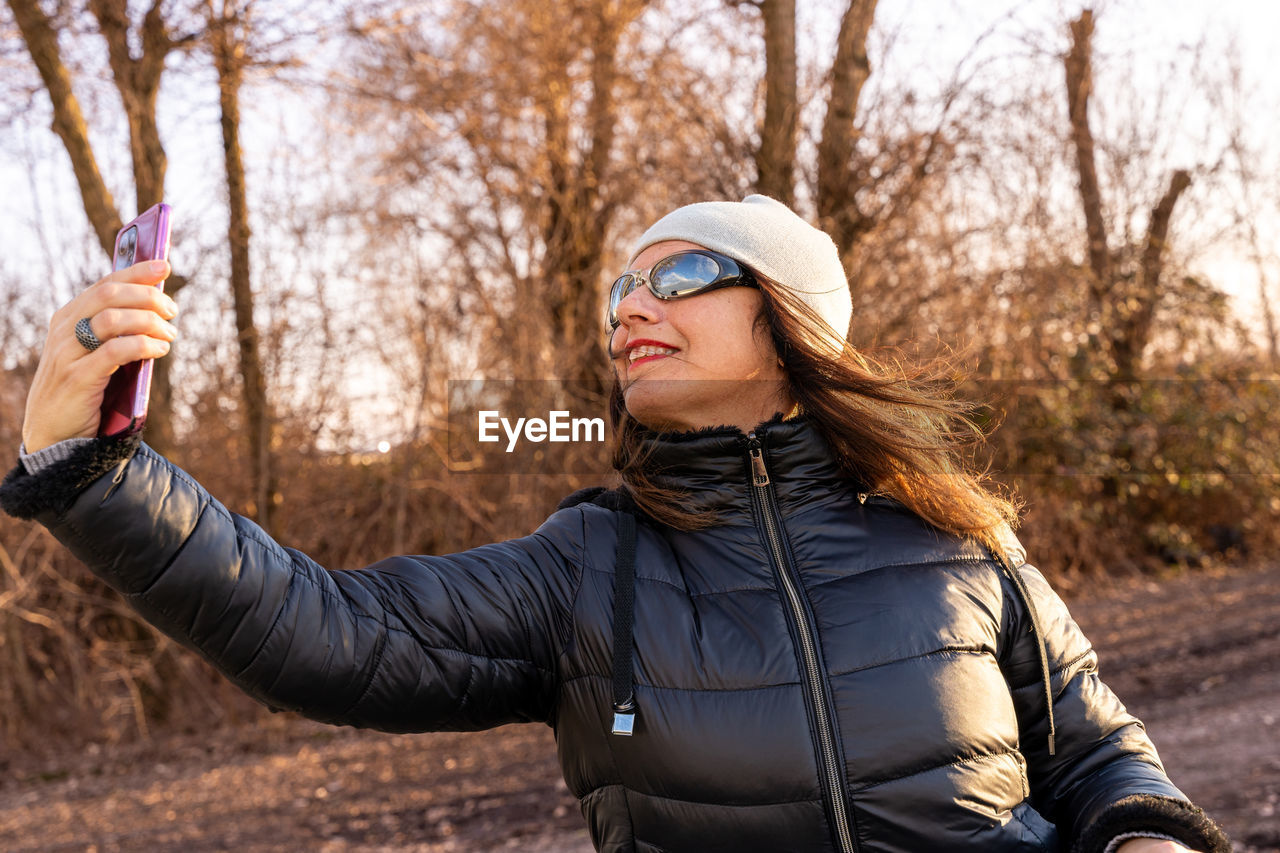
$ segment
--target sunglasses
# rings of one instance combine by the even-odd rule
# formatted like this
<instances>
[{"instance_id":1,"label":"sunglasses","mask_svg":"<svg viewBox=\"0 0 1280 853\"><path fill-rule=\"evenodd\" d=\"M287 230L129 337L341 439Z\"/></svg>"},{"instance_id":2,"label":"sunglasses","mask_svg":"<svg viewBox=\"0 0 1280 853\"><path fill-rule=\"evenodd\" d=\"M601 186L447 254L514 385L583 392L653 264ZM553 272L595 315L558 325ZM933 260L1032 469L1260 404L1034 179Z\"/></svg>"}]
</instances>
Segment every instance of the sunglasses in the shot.
<instances>
[{"instance_id":1,"label":"sunglasses","mask_svg":"<svg viewBox=\"0 0 1280 853\"><path fill-rule=\"evenodd\" d=\"M732 259L720 254L706 250L680 251L661 259L646 271L628 272L614 281L610 290L608 312L608 324L611 331L617 328L620 323L617 313L618 304L634 290L644 284L657 299L666 300L687 297L724 287L737 286L759 287L758 282L749 270Z\"/></svg>"}]
</instances>

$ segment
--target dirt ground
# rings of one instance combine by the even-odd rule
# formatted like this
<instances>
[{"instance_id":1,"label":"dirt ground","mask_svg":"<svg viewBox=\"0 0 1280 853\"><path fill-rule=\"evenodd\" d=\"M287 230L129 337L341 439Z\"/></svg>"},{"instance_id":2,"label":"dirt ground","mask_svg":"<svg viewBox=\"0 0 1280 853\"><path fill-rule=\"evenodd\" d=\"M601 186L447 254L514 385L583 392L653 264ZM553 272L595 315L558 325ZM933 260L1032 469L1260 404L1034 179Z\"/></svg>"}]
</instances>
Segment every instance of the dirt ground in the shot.
<instances>
[{"instance_id":1,"label":"dirt ground","mask_svg":"<svg viewBox=\"0 0 1280 853\"><path fill-rule=\"evenodd\" d=\"M140 745L89 749L36 762L9 755L0 765L0 850L11 851L484 851L519 850L534 853L584 853L590 849L580 812L559 776L551 733L543 726L511 726L489 733L392 736L330 728L283 716L255 726L196 736L165 736ZM1078 590L1068 597L1074 614L1100 651L1103 676L1147 725L1175 782L1224 826L1241 852L1280 851L1280 570L1279 566L1261 571L1229 570L1123 582L1105 590Z\"/></svg>"}]
</instances>

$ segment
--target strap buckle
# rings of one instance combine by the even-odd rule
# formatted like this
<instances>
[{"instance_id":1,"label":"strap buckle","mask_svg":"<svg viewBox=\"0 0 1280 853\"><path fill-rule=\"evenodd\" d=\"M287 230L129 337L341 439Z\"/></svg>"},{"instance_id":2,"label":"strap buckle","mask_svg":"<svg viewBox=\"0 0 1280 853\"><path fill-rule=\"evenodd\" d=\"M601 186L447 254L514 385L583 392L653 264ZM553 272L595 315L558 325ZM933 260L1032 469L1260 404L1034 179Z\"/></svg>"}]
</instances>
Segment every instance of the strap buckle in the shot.
<instances>
[{"instance_id":1,"label":"strap buckle","mask_svg":"<svg viewBox=\"0 0 1280 853\"><path fill-rule=\"evenodd\" d=\"M622 704L615 704L612 730L612 734L623 736L632 736L634 732L635 714L636 707L633 700Z\"/></svg>"}]
</instances>

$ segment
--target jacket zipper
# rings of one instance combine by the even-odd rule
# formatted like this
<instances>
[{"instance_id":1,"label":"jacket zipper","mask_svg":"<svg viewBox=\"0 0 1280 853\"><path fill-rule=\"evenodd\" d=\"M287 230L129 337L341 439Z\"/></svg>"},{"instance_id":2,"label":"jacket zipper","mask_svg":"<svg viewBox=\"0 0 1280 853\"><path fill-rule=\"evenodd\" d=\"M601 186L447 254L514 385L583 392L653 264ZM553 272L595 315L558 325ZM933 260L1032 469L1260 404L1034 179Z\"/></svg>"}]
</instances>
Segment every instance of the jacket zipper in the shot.
<instances>
[{"instance_id":1,"label":"jacket zipper","mask_svg":"<svg viewBox=\"0 0 1280 853\"><path fill-rule=\"evenodd\" d=\"M100 504L105 502L117 488L124 477L124 473L128 463L120 463L117 471L112 480L111 484L100 500Z\"/></svg>"},{"instance_id":2,"label":"jacket zipper","mask_svg":"<svg viewBox=\"0 0 1280 853\"><path fill-rule=\"evenodd\" d=\"M844 793L843 775L836 751L832 713L827 701L816 649L815 631L807 618L786 552L782 546L780 515L760 442L754 432L748 435L752 477L753 495L759 503L767 544L793 614L801 644L806 680L817 718L815 722L821 748L822 784L832 811L841 853L856 853L858 848L851 835Z\"/></svg>"}]
</instances>

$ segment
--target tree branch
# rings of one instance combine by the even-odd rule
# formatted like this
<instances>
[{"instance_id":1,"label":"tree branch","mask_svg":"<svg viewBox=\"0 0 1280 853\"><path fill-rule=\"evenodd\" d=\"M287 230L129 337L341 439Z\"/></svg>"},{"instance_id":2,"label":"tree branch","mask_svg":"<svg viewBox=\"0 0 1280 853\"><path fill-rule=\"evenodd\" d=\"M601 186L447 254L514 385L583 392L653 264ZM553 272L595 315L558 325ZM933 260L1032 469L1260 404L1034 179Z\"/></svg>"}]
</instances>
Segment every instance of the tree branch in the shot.
<instances>
[{"instance_id":1,"label":"tree branch","mask_svg":"<svg viewBox=\"0 0 1280 853\"><path fill-rule=\"evenodd\" d=\"M113 253L115 236L123 224L111 194L104 182L89 140L87 126L72 87L70 74L62 60L52 23L42 10L38 0L7 0L20 31L50 97L54 115L52 129L61 140L70 158L86 214L107 257Z\"/></svg>"},{"instance_id":2,"label":"tree branch","mask_svg":"<svg viewBox=\"0 0 1280 853\"><path fill-rule=\"evenodd\" d=\"M1126 299L1121 314L1122 320L1116 324L1116 339L1114 344L1117 372L1122 378L1131 378L1136 375L1137 362L1147 345L1156 308L1162 296L1161 285L1165 249L1171 215L1180 195L1190 186L1191 178L1186 170L1177 170L1171 177L1170 183L1164 195L1153 209L1141 262L1141 279L1132 298Z\"/></svg>"},{"instance_id":3,"label":"tree branch","mask_svg":"<svg viewBox=\"0 0 1280 853\"><path fill-rule=\"evenodd\" d=\"M167 168L167 156L160 141L156 115L156 107L160 81L168 52L173 48L158 0L147 11L140 30L142 53L137 59L133 58L129 45L129 21L126 5L110 0L90 0L90 8L108 45L108 57L114 82L122 100L130 129L130 144L135 182L137 207L140 212L163 199L164 179Z\"/></svg>"},{"instance_id":4,"label":"tree branch","mask_svg":"<svg viewBox=\"0 0 1280 853\"><path fill-rule=\"evenodd\" d=\"M1164 195L1152 211L1142 262L1143 280L1146 289L1153 291L1158 288L1163 265L1163 251L1166 245L1170 220L1175 205L1181 195L1191 184L1190 174L1185 170L1176 170L1171 177L1170 183Z\"/></svg>"}]
</instances>

